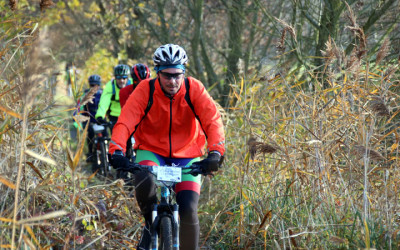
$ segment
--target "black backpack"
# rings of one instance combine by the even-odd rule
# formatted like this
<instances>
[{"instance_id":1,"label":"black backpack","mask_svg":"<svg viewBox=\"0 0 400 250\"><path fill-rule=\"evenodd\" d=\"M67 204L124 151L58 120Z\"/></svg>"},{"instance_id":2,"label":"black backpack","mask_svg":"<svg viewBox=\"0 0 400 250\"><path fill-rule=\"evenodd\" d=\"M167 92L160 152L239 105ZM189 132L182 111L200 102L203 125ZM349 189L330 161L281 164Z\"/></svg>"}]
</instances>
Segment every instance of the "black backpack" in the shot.
<instances>
[{"instance_id":1,"label":"black backpack","mask_svg":"<svg viewBox=\"0 0 400 250\"><path fill-rule=\"evenodd\" d=\"M142 118L139 123L135 126L135 131L144 118L146 117L153 103L153 96L155 88L155 84L156 78L155 78L149 81L149 83L150 88L149 89L149 98L147 106L144 112L145 112L144 116ZM195 112L194 107L191 101L190 96L190 86L188 78L185 78L185 84L186 90L185 97L184 97L189 106L194 114L196 118L199 122L202 129L207 139L207 136L204 130L200 120L198 116Z\"/></svg>"}]
</instances>

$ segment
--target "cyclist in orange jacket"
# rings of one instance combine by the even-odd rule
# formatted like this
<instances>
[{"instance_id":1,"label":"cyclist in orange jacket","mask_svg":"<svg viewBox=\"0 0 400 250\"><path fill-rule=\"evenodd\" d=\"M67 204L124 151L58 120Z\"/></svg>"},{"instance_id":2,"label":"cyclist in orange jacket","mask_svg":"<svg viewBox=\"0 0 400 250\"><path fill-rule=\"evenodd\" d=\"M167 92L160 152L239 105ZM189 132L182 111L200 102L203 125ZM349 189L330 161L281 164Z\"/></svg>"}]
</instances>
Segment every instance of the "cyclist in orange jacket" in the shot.
<instances>
[{"instance_id":1,"label":"cyclist in orange jacket","mask_svg":"<svg viewBox=\"0 0 400 250\"><path fill-rule=\"evenodd\" d=\"M151 83L151 79L142 81L128 99L114 128L109 149L112 164L115 168L128 166L129 161L125 156L126 141L133 132L135 140L136 162L143 165L157 165L161 166L174 164L188 166L197 161L205 154L206 140L208 155L202 162L213 165L220 165L225 149L225 136L221 116L214 102L201 82L191 77L185 78L185 65L188 59L185 51L182 47L172 44L166 44L158 48L153 55L157 77L153 83L154 88L151 109L145 109L149 106ZM175 189L181 223L180 228L180 249L197 249L199 238L199 223L197 213L197 209L200 192L200 176L182 175L182 182L177 184ZM157 201L155 184L149 173L136 174L134 182L138 204L145 219L145 223L138 249L148 249L150 243L151 205Z\"/></svg>"}]
</instances>

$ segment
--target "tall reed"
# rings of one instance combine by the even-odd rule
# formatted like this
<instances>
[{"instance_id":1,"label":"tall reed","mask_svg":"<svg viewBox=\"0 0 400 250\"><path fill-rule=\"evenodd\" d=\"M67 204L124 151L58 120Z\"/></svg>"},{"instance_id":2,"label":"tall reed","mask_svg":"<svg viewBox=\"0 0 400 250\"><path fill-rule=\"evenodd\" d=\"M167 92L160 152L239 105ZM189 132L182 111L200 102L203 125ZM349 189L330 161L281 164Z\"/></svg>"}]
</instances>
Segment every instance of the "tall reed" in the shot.
<instances>
[{"instance_id":1,"label":"tall reed","mask_svg":"<svg viewBox=\"0 0 400 250\"><path fill-rule=\"evenodd\" d=\"M273 68L277 74L266 71L244 78L232 87L232 96L238 101L229 110L225 120L227 133L227 155L223 170L213 179L212 190L218 190L207 197L209 201L201 208L208 212L202 217L202 223L208 225L209 230L203 237L203 244L220 248L286 249L291 248L365 248L396 249L400 241L397 231L399 216L396 212L399 208L397 193L400 163L398 141L399 105L398 101L399 71L394 71L380 58L381 64L371 64L363 56L347 56L331 42L327 46L325 71L317 75L310 71L308 78L298 79L296 71L286 73L277 67ZM367 50L364 46L355 50Z\"/></svg>"}]
</instances>

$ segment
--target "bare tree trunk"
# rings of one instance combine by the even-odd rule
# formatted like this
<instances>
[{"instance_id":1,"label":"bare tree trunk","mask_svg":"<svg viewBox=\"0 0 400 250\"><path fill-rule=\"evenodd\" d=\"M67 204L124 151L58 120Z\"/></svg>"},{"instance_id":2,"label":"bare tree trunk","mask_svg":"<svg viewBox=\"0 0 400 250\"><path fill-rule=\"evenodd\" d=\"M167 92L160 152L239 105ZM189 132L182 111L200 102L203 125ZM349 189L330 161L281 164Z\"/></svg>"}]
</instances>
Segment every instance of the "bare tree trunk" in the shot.
<instances>
[{"instance_id":1,"label":"bare tree trunk","mask_svg":"<svg viewBox=\"0 0 400 250\"><path fill-rule=\"evenodd\" d=\"M158 15L160 19L161 24L161 28L160 32L158 32L160 42L163 44L168 43L170 42L169 29L166 21L164 12L165 2L164 0L157 0L156 4L158 8Z\"/></svg>"},{"instance_id":2,"label":"bare tree trunk","mask_svg":"<svg viewBox=\"0 0 400 250\"><path fill-rule=\"evenodd\" d=\"M247 40L247 46L244 53L244 63L245 71L246 73L249 67L250 60L252 56L254 45L255 36L256 32L255 25L249 25L250 31L249 37ZM258 15L258 10L256 10L254 14L252 19L252 23L255 24L257 23ZM251 9L255 9L253 6Z\"/></svg>"},{"instance_id":3,"label":"bare tree trunk","mask_svg":"<svg viewBox=\"0 0 400 250\"><path fill-rule=\"evenodd\" d=\"M376 21L384 15L387 11L392 10L390 7L398 0L388 0L378 9L373 9L367 21L363 26L362 28L365 34L366 34L368 30L372 27L372 25L376 23ZM355 39L353 39L346 48L347 49L345 51L348 56L351 53L354 47Z\"/></svg>"},{"instance_id":4,"label":"bare tree trunk","mask_svg":"<svg viewBox=\"0 0 400 250\"><path fill-rule=\"evenodd\" d=\"M207 48L205 46L204 42L204 38L201 38L200 40L201 50L201 54L203 62L207 75L207 77L209 85L215 84L218 80L218 77L216 73L215 72L214 68L210 59L207 52ZM219 91L221 91L222 90L219 84L218 87Z\"/></svg>"},{"instance_id":5,"label":"bare tree trunk","mask_svg":"<svg viewBox=\"0 0 400 250\"><path fill-rule=\"evenodd\" d=\"M113 57L118 58L118 54L120 50L121 46L119 39L121 35L119 30L113 25L109 22L107 22L106 25L107 28L110 32L112 41L111 52L113 56ZM100 9L101 15L102 16L106 16L107 12L106 8L105 8L102 0L96 0L97 3Z\"/></svg>"},{"instance_id":6,"label":"bare tree trunk","mask_svg":"<svg viewBox=\"0 0 400 250\"><path fill-rule=\"evenodd\" d=\"M224 86L224 90L222 94L224 95L223 104L227 105L227 97L229 93L230 89L229 84L237 81L239 70L238 65L239 59L243 57L242 52L242 43L243 23L242 19L244 15L245 0L232 0L229 4L228 12L229 24L229 36L228 47L229 49L227 61L227 65L226 82Z\"/></svg>"},{"instance_id":7,"label":"bare tree trunk","mask_svg":"<svg viewBox=\"0 0 400 250\"><path fill-rule=\"evenodd\" d=\"M142 58L146 56L144 48L143 36L141 32L141 25L135 25L135 24L139 18L138 16L130 12L126 13L129 19L130 28L129 26L130 32L128 41L126 41L126 49L127 57L130 59L138 59ZM129 9L129 4L131 3L133 5L132 8L135 8L133 7L139 3L136 1L127 1L130 3L124 3L126 9Z\"/></svg>"},{"instance_id":8,"label":"bare tree trunk","mask_svg":"<svg viewBox=\"0 0 400 250\"><path fill-rule=\"evenodd\" d=\"M204 72L201 60L201 57L199 53L200 49L200 42L202 34L202 28L203 8L204 0L187 0L188 7L190 11L194 21L194 26L193 35L191 39L192 59L197 77L204 83L207 88L208 84L205 80Z\"/></svg>"},{"instance_id":9,"label":"bare tree trunk","mask_svg":"<svg viewBox=\"0 0 400 250\"><path fill-rule=\"evenodd\" d=\"M319 74L322 69L318 68L324 64L323 56L321 51L323 51L330 36L335 41L338 33L339 25L338 21L341 13L342 1L340 0L327 0L324 5L320 23L318 31L318 41L316 45L315 58L315 66L317 66L315 73ZM321 76L323 83L324 88L328 88L329 84L324 81L322 76Z\"/></svg>"}]
</instances>

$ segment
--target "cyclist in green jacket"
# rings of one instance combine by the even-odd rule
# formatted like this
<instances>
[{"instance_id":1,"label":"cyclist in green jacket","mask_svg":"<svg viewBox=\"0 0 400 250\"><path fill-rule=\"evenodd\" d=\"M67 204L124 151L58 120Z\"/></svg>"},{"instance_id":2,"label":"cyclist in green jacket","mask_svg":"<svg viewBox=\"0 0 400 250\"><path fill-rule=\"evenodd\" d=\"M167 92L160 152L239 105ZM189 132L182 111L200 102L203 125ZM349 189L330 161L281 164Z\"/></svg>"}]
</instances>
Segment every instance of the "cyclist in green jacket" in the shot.
<instances>
[{"instance_id":1,"label":"cyclist in green jacket","mask_svg":"<svg viewBox=\"0 0 400 250\"><path fill-rule=\"evenodd\" d=\"M129 78L130 72L130 68L128 65L120 64L114 68L114 78L107 83L106 84L100 99L99 106L95 118L101 123L105 123L105 117L108 112L108 118L112 124L111 131L115 123L116 123L121 112L121 108L119 98L119 94L120 90L126 86L131 84L131 80Z\"/></svg>"}]
</instances>

